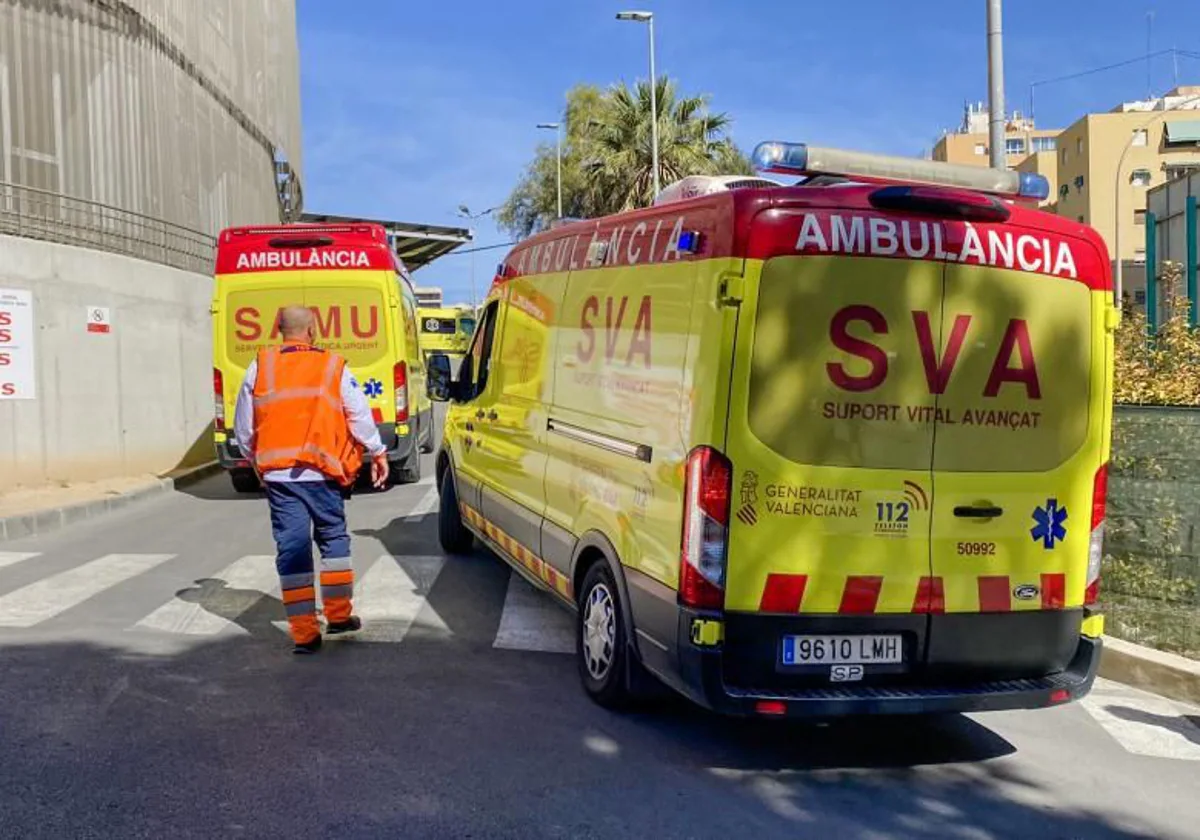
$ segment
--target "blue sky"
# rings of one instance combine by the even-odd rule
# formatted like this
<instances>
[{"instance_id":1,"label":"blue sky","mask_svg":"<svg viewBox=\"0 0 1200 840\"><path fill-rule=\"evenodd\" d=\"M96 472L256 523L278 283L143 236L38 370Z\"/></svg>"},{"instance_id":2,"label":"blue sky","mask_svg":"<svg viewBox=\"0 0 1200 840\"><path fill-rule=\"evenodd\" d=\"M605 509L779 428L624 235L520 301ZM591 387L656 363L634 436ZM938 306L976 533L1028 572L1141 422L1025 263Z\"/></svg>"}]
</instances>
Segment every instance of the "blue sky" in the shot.
<instances>
[{"instance_id":1,"label":"blue sky","mask_svg":"<svg viewBox=\"0 0 1200 840\"><path fill-rule=\"evenodd\" d=\"M480 211L502 203L540 142L554 141L534 124L559 119L566 91L575 83L631 82L647 75L646 27L614 20L616 10L641 7L655 12L658 72L677 78L685 92L710 94L713 108L734 118L733 138L747 151L763 139L788 139L849 148L914 155L930 148L942 130L959 125L964 101L987 100L985 0L846 0L820 3L795 0L634 0L633 5L595 0L462 0L445 4L399 0L298 0L306 210L436 224L464 224L453 215L459 203ZM1146 55L1148 12L1154 11L1151 51L1176 48L1200 54L1200 3L1190 0L1008 0L1004 20L1008 108L1029 111L1029 84ZM1036 87L1037 123L1045 128L1067 125L1080 115L1147 94L1147 65L1143 62L1079 79ZM451 301L470 297L471 257L453 254L416 273L419 285L442 285ZM1170 55L1151 60L1150 85L1158 94L1175 84L1175 66ZM476 254L475 286L484 290L502 250ZM478 246L508 241L485 219L474 223ZM1200 59L1178 59L1179 83L1200 83Z\"/></svg>"}]
</instances>

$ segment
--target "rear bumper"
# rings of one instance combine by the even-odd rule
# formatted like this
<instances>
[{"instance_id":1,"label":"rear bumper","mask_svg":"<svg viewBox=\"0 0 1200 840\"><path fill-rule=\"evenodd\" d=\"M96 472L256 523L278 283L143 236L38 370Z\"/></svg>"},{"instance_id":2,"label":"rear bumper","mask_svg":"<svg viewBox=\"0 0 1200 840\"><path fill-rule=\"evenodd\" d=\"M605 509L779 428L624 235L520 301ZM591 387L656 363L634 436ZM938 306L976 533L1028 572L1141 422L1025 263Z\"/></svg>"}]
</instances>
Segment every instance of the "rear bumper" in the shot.
<instances>
[{"instance_id":1,"label":"rear bumper","mask_svg":"<svg viewBox=\"0 0 1200 840\"><path fill-rule=\"evenodd\" d=\"M735 641L708 648L688 642L693 613L681 613L678 688L695 702L719 713L736 716L826 717L873 714L898 714L959 713L1052 707L1082 698L1091 690L1098 668L1102 647L1101 641L1076 634L1068 660L1052 671L1020 669L1026 673L1017 677L1011 663L994 662L990 668L977 661L967 668L930 667L923 659L902 673L881 669L869 670L862 682L830 683L827 666L819 674L782 673L771 658L771 668L733 667L735 662L744 665L747 651ZM878 632L877 627L855 628L853 619L835 631L824 628L808 632ZM927 620L927 616L911 616L901 619L917 623ZM914 650L929 650L913 639ZM766 701L770 709L759 708Z\"/></svg>"},{"instance_id":2,"label":"rear bumper","mask_svg":"<svg viewBox=\"0 0 1200 840\"><path fill-rule=\"evenodd\" d=\"M392 423L376 424L383 443L387 449L387 457L390 462L402 462L409 458L418 446L418 424L409 421L407 434L397 434L396 424ZM246 459L235 442L229 440L215 443L216 456L220 466L226 470L250 469L251 465Z\"/></svg>"}]
</instances>

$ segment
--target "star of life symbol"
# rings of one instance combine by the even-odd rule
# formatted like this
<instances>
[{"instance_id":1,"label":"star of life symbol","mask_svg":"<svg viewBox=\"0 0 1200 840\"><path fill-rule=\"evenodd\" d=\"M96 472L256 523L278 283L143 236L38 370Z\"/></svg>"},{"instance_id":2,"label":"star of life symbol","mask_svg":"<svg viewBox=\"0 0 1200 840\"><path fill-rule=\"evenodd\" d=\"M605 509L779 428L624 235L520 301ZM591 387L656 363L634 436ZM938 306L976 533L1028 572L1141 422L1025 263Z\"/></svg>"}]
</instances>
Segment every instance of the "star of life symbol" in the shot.
<instances>
[{"instance_id":1,"label":"star of life symbol","mask_svg":"<svg viewBox=\"0 0 1200 840\"><path fill-rule=\"evenodd\" d=\"M1053 549L1056 543L1065 539L1067 532L1064 524L1068 517L1068 509L1059 506L1057 499L1052 498L1047 500L1046 505L1035 509L1032 515L1036 525L1031 530L1031 536L1034 541L1041 541L1045 550Z\"/></svg>"},{"instance_id":2,"label":"star of life symbol","mask_svg":"<svg viewBox=\"0 0 1200 840\"><path fill-rule=\"evenodd\" d=\"M382 382L374 378L369 378L363 385L363 390L367 397L372 398L377 398L381 396L383 391L383 386Z\"/></svg>"}]
</instances>

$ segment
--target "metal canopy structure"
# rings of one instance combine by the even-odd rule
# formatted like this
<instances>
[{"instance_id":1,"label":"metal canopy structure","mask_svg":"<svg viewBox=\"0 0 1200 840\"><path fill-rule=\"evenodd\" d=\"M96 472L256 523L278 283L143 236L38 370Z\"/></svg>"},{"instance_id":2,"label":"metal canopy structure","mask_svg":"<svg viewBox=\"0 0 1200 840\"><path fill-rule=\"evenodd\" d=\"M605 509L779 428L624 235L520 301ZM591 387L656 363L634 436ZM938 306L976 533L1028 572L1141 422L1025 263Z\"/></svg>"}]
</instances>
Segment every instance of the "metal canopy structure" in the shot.
<instances>
[{"instance_id":1,"label":"metal canopy structure","mask_svg":"<svg viewBox=\"0 0 1200 840\"><path fill-rule=\"evenodd\" d=\"M471 242L474 234L470 229L443 226L425 225L358 217L304 213L299 220L304 223L373 223L382 225L390 236L394 251L410 271L414 271L449 253L461 245Z\"/></svg>"}]
</instances>

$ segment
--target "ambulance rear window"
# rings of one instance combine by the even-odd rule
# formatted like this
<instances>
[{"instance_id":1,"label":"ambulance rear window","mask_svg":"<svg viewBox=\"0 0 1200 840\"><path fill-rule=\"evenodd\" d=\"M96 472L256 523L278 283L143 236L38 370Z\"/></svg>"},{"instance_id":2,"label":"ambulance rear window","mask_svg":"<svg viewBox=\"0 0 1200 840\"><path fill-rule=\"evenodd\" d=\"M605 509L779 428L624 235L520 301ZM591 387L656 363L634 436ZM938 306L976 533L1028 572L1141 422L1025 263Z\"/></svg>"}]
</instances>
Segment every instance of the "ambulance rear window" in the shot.
<instances>
[{"instance_id":1,"label":"ambulance rear window","mask_svg":"<svg viewBox=\"0 0 1200 840\"><path fill-rule=\"evenodd\" d=\"M1047 471L1063 463L1086 442L1093 372L1092 295L1083 283L1026 272L912 260L806 256L768 260L760 281L747 409L751 432L771 449L795 463L825 466L979 472Z\"/></svg>"}]
</instances>

